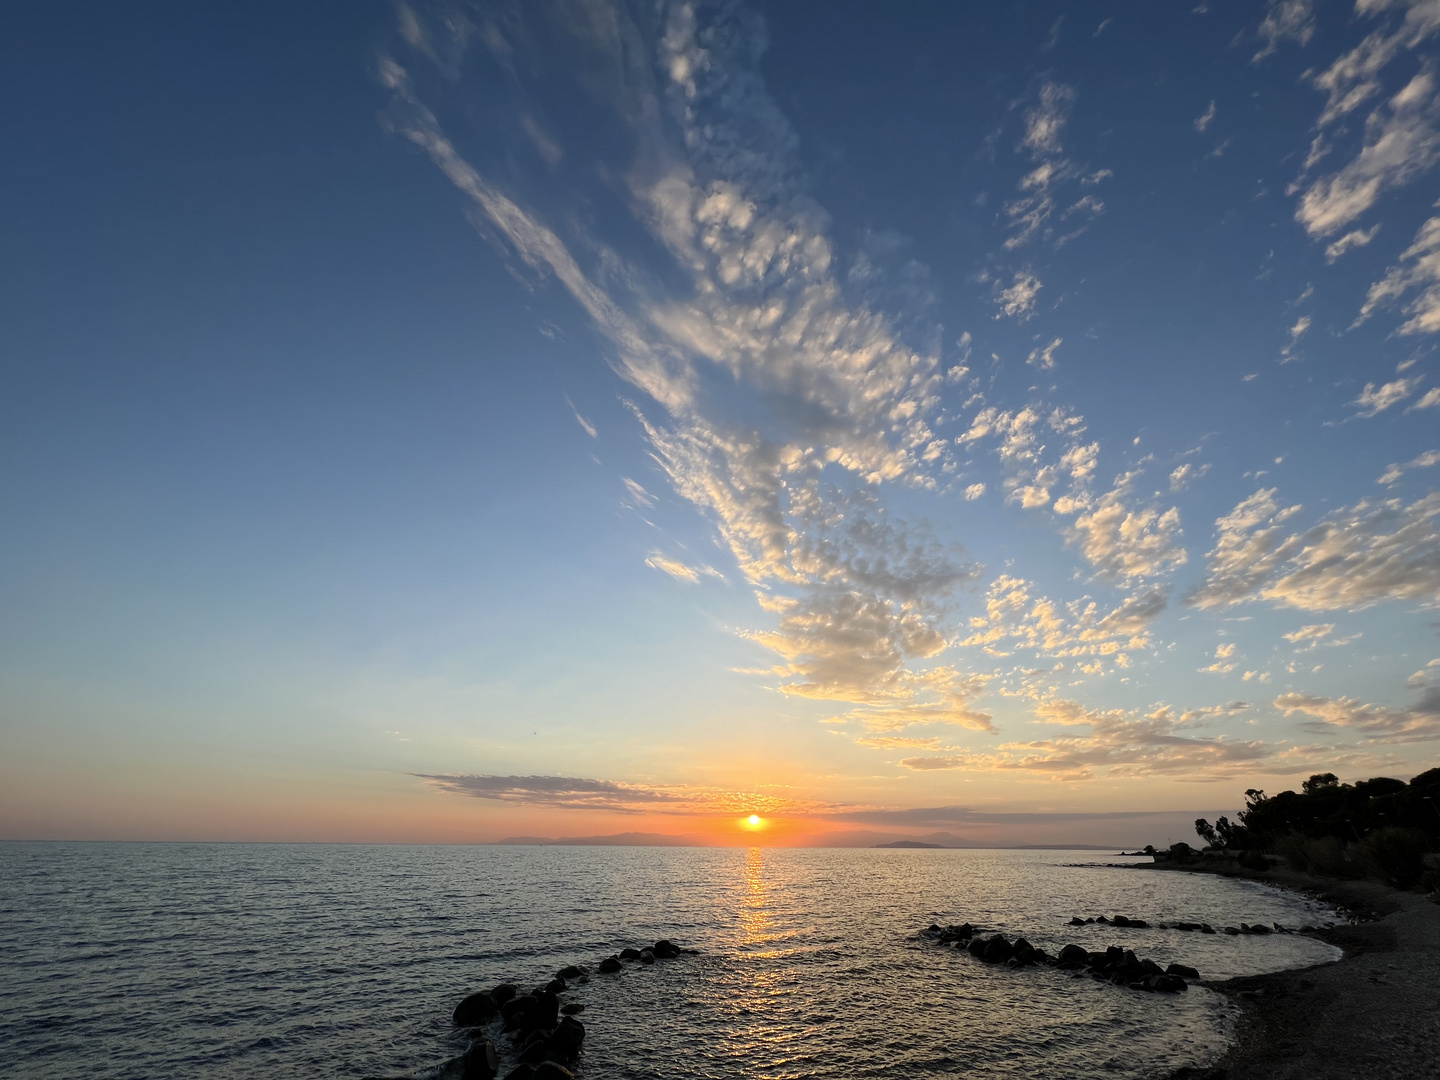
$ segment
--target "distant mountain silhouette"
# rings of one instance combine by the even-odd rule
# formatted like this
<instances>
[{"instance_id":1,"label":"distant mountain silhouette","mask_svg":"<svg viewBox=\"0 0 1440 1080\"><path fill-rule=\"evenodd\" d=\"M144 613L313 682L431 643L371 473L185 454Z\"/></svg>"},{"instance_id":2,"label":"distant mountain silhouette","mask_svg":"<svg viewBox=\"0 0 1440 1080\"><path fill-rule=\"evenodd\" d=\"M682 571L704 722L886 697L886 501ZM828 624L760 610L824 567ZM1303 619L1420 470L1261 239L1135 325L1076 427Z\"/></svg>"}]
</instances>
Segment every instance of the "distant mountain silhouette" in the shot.
<instances>
[{"instance_id":1,"label":"distant mountain silhouette","mask_svg":"<svg viewBox=\"0 0 1440 1080\"><path fill-rule=\"evenodd\" d=\"M872 845L876 848L929 849L943 849L944 845L911 840L899 840L887 843L881 843Z\"/></svg>"}]
</instances>

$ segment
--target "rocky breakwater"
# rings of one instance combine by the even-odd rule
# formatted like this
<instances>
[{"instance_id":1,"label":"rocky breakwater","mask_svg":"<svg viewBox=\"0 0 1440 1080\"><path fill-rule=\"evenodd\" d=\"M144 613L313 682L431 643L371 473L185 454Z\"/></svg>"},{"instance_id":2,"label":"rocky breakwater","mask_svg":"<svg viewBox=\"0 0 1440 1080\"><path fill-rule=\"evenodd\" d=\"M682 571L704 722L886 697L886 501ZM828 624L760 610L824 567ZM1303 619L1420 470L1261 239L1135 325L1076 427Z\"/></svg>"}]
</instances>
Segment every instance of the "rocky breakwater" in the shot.
<instances>
[{"instance_id":1,"label":"rocky breakwater","mask_svg":"<svg viewBox=\"0 0 1440 1080\"><path fill-rule=\"evenodd\" d=\"M1172 930L1210 934L1221 932L1230 936L1245 935L1264 936L1272 933L1285 934L1311 934L1315 932L1314 927L1305 926L1298 929L1287 928L1275 922L1269 925L1240 923L1238 927L1228 926L1218 931L1208 923L1184 921L1160 922L1153 924L1141 919L1119 915L1108 917L1102 915L1097 917L1073 917L1068 921L1071 926L1102 925L1120 928Z\"/></svg>"},{"instance_id":2,"label":"rocky breakwater","mask_svg":"<svg viewBox=\"0 0 1440 1080\"><path fill-rule=\"evenodd\" d=\"M586 1035L585 1025L575 1017L587 1007L579 1000L564 1000L577 986L592 984L590 968L569 964L543 985L524 993L516 983L506 983L468 995L453 1009L452 1020L472 1040L465 1053L442 1066L434 1075L451 1080L495 1080L500 1074L502 1058L515 1060L503 1080L566 1080L573 1077ZM644 966L698 952L664 940L640 949L628 948L600 960L595 969L598 975L616 975L624 970L628 962Z\"/></svg>"},{"instance_id":3,"label":"rocky breakwater","mask_svg":"<svg viewBox=\"0 0 1440 1080\"><path fill-rule=\"evenodd\" d=\"M1199 980L1197 969L1175 962L1164 968L1152 960L1140 958L1131 950L1112 945L1103 951L1092 951L1075 944L1066 944L1056 956L1034 946L1021 936L1012 940L1000 933L992 933L966 923L961 925L942 927L933 924L918 935L941 946L964 951L982 962L1013 967L1043 966L1076 972L1086 972L1093 978L1139 991L1169 993L1188 990L1188 980Z\"/></svg>"}]
</instances>

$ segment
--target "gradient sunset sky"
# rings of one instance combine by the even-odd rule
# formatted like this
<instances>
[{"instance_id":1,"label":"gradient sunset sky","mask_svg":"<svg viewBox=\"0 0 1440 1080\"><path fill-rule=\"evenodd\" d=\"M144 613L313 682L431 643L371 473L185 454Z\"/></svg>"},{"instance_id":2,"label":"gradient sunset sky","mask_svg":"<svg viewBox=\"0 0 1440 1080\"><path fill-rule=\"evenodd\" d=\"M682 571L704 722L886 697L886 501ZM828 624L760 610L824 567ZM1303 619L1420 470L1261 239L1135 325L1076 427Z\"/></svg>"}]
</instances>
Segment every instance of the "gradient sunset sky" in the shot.
<instances>
[{"instance_id":1,"label":"gradient sunset sky","mask_svg":"<svg viewBox=\"0 0 1440 1080\"><path fill-rule=\"evenodd\" d=\"M1190 838L1188 820L1238 808L1245 788L1284 789L1316 771L1408 777L1440 762L1440 2L697 3L521 0L511 3L12 5L1 18L7 168L0 172L0 500L0 836L461 841L657 832L722 843L860 842L935 834L987 842L1157 842Z\"/></svg>"}]
</instances>

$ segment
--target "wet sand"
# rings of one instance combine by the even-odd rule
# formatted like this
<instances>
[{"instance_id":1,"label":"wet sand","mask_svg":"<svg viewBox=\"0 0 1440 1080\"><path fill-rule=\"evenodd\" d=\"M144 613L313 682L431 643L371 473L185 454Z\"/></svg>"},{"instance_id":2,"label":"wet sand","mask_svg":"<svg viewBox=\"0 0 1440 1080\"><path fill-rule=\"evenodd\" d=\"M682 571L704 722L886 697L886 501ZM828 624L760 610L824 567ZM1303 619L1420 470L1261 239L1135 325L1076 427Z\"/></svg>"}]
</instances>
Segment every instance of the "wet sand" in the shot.
<instances>
[{"instance_id":1,"label":"wet sand","mask_svg":"<svg viewBox=\"0 0 1440 1080\"><path fill-rule=\"evenodd\" d=\"M1374 882L1344 882L1278 870L1234 875L1304 892L1363 916L1363 921L1320 930L1316 936L1344 950L1343 960L1306 969L1204 983L1238 1002L1244 1010L1235 1045L1213 1067L1181 1069L1170 1080L1408 1080L1440 1077L1440 904L1422 894L1399 892Z\"/></svg>"}]
</instances>

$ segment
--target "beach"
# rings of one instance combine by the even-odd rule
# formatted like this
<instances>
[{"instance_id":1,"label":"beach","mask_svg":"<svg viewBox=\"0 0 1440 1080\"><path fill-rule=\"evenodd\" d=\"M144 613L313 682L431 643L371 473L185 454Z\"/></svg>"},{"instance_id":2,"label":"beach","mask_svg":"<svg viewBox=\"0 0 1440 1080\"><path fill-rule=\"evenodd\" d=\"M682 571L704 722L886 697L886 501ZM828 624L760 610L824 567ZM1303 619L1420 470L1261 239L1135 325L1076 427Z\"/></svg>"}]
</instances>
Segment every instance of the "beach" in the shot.
<instances>
[{"instance_id":1,"label":"beach","mask_svg":"<svg viewBox=\"0 0 1440 1080\"><path fill-rule=\"evenodd\" d=\"M1319 930L1314 935L1344 950L1344 959L1319 966L1208 983L1209 988L1234 1000L1244 1010L1235 1043L1215 1065L1207 1068L1184 1068L1171 1075L1171 1080L1294 1080L1301 1078L1440 1078L1440 905L1429 897L1367 881L1340 881L1280 870L1266 872L1229 874L1302 892L1353 913L1360 920Z\"/></svg>"}]
</instances>

